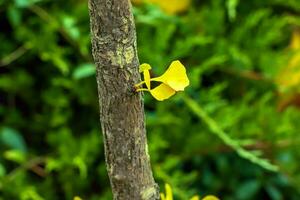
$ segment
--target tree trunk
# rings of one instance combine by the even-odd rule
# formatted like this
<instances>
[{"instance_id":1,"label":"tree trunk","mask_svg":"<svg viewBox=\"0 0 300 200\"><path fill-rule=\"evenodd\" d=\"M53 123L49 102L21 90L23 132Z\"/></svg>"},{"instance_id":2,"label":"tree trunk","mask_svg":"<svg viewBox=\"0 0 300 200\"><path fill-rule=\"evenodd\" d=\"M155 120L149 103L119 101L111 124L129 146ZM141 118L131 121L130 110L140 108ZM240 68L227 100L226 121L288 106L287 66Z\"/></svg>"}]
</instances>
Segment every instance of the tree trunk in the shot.
<instances>
[{"instance_id":1,"label":"tree trunk","mask_svg":"<svg viewBox=\"0 0 300 200\"><path fill-rule=\"evenodd\" d=\"M100 118L104 139L106 163L114 198L116 200L150 200L159 199L159 195L158 188L153 178L149 159L146 134L144 120L144 109L141 94L133 92L133 86L140 81L140 76L138 72L139 63L137 53L135 28L129 0L89 0L89 7L91 27L92 45L93 55L97 70L97 80L100 109Z\"/></svg>"}]
</instances>

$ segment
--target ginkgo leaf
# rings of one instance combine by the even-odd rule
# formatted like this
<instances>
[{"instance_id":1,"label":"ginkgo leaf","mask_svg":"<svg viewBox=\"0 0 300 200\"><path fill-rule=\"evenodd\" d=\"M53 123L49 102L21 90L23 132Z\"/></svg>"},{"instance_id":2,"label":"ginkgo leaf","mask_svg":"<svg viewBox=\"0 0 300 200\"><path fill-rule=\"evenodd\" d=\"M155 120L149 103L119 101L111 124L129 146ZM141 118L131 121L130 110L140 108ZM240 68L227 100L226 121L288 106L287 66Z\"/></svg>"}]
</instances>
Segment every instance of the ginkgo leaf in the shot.
<instances>
[{"instance_id":1,"label":"ginkgo leaf","mask_svg":"<svg viewBox=\"0 0 300 200\"><path fill-rule=\"evenodd\" d=\"M175 62L174 60L164 74L159 77L151 79L153 81L157 81L162 82L166 84L170 87L176 91L183 91L185 87L187 87L189 84L189 80L187 76L185 67L184 66L180 61L176 60Z\"/></svg>"},{"instance_id":2,"label":"ginkgo leaf","mask_svg":"<svg viewBox=\"0 0 300 200\"><path fill-rule=\"evenodd\" d=\"M295 30L294 32L293 30L292 37L289 47L290 45L290 49L294 49L295 50L300 49L300 32L299 30Z\"/></svg>"},{"instance_id":3,"label":"ginkgo leaf","mask_svg":"<svg viewBox=\"0 0 300 200\"><path fill-rule=\"evenodd\" d=\"M134 86L136 92L147 91L151 93L154 98L160 101L167 99L173 95L178 91L183 91L185 87L189 85L189 80L187 76L185 67L184 66L181 62L177 60L178 61L173 61L169 67L163 75L159 77L151 79L149 70L152 69L150 65L145 63L139 66L139 73L143 73L144 79L144 81L142 81ZM153 89L151 89L151 81L163 82L161 84ZM146 84L146 88L140 87L144 84Z\"/></svg>"},{"instance_id":4,"label":"ginkgo leaf","mask_svg":"<svg viewBox=\"0 0 300 200\"><path fill-rule=\"evenodd\" d=\"M145 64L140 65L139 70L140 73L143 72L144 79L147 89L151 90L149 89L151 89L150 76L149 69L150 71L151 67L149 64L143 63Z\"/></svg>"},{"instance_id":5,"label":"ginkgo leaf","mask_svg":"<svg viewBox=\"0 0 300 200\"><path fill-rule=\"evenodd\" d=\"M199 196L195 195L197 196L193 196L190 200L200 200Z\"/></svg>"},{"instance_id":6,"label":"ginkgo leaf","mask_svg":"<svg viewBox=\"0 0 300 200\"><path fill-rule=\"evenodd\" d=\"M165 186L165 195L164 193L160 193L160 196L161 200L173 200L173 198L172 189L170 185L166 183ZM212 195L207 195L209 196L205 196L202 200L219 200L218 198ZM196 195L194 196L189 200L200 200L200 197L198 195Z\"/></svg>"},{"instance_id":7,"label":"ginkgo leaf","mask_svg":"<svg viewBox=\"0 0 300 200\"><path fill-rule=\"evenodd\" d=\"M218 200L220 199L212 195L207 195L209 196L205 196L202 200Z\"/></svg>"},{"instance_id":8,"label":"ginkgo leaf","mask_svg":"<svg viewBox=\"0 0 300 200\"><path fill-rule=\"evenodd\" d=\"M150 92L154 98L160 101L162 101L171 97L171 96L175 94L175 90L172 89L172 88L167 85L163 83L151 90L150 91Z\"/></svg>"},{"instance_id":9,"label":"ginkgo leaf","mask_svg":"<svg viewBox=\"0 0 300 200\"><path fill-rule=\"evenodd\" d=\"M166 13L170 14L174 14L182 12L186 10L189 6L191 1L189 0L150 0L150 2L152 2L160 6L160 8L166 12Z\"/></svg>"},{"instance_id":10,"label":"ginkgo leaf","mask_svg":"<svg viewBox=\"0 0 300 200\"><path fill-rule=\"evenodd\" d=\"M148 71L152 68L151 67L149 64L145 63L144 63L140 65L139 68L139 72L141 73L145 71L145 70L149 70Z\"/></svg>"},{"instance_id":11,"label":"ginkgo leaf","mask_svg":"<svg viewBox=\"0 0 300 200\"><path fill-rule=\"evenodd\" d=\"M284 91L293 88L299 88L300 84L300 32L299 30L295 30L292 35L289 47L289 49L292 53L292 55L290 59L287 64L288 65L283 66L283 69L279 71L279 72L275 80L278 85L280 89Z\"/></svg>"},{"instance_id":12,"label":"ginkgo leaf","mask_svg":"<svg viewBox=\"0 0 300 200\"><path fill-rule=\"evenodd\" d=\"M150 89L151 89L150 76L150 74L148 70L146 70L143 72L144 78L144 80L147 88Z\"/></svg>"},{"instance_id":13,"label":"ginkgo leaf","mask_svg":"<svg viewBox=\"0 0 300 200\"><path fill-rule=\"evenodd\" d=\"M160 193L160 196L161 200L166 200L166 198L164 194L162 193Z\"/></svg>"},{"instance_id":14,"label":"ginkgo leaf","mask_svg":"<svg viewBox=\"0 0 300 200\"><path fill-rule=\"evenodd\" d=\"M173 196L171 186L169 184L165 184L166 194L166 200L173 200Z\"/></svg>"},{"instance_id":15,"label":"ginkgo leaf","mask_svg":"<svg viewBox=\"0 0 300 200\"><path fill-rule=\"evenodd\" d=\"M191 0L131 0L132 2L136 4L140 4L143 2L145 2L155 4L159 6L162 10L169 14L174 14L182 12L186 10L187 10L191 3Z\"/></svg>"}]
</instances>

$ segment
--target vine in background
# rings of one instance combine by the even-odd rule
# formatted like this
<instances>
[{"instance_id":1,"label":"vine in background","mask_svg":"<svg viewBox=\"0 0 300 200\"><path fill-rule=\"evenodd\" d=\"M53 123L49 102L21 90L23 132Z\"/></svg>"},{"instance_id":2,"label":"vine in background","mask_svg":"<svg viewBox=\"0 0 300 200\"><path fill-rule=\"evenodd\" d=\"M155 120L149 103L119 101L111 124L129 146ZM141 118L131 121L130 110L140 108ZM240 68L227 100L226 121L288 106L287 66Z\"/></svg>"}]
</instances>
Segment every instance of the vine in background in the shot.
<instances>
[{"instance_id":1,"label":"vine in background","mask_svg":"<svg viewBox=\"0 0 300 200\"><path fill-rule=\"evenodd\" d=\"M275 165L271 163L266 159L261 158L256 155L252 152L245 150L239 143L239 142L229 137L227 133L222 130L219 126L216 121L211 118L198 104L198 103L186 95L182 97L184 101L190 110L209 127L210 131L216 135L218 137L227 145L236 151L239 156L253 163L258 165L267 170L275 172L278 171L278 166Z\"/></svg>"}]
</instances>

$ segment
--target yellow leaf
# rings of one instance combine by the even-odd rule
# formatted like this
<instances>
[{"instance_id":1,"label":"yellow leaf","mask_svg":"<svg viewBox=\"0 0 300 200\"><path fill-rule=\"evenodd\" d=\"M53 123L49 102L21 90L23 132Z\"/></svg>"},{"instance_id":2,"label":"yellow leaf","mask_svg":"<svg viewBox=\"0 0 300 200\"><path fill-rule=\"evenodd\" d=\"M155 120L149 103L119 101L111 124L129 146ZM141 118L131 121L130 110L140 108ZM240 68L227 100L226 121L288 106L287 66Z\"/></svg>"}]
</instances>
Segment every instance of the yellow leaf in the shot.
<instances>
[{"instance_id":1,"label":"yellow leaf","mask_svg":"<svg viewBox=\"0 0 300 200\"><path fill-rule=\"evenodd\" d=\"M80 197L76 196L75 196L73 200L82 200Z\"/></svg>"},{"instance_id":2,"label":"yellow leaf","mask_svg":"<svg viewBox=\"0 0 300 200\"><path fill-rule=\"evenodd\" d=\"M169 14L174 14L179 13L185 11L186 11L189 6L191 2L190 0L149 0L152 2L160 6L160 8L164 11Z\"/></svg>"},{"instance_id":3,"label":"yellow leaf","mask_svg":"<svg viewBox=\"0 0 300 200\"><path fill-rule=\"evenodd\" d=\"M165 184L165 189L166 195L162 193L160 193L160 196L161 200L173 200L172 190L169 184Z\"/></svg>"},{"instance_id":4,"label":"yellow leaf","mask_svg":"<svg viewBox=\"0 0 300 200\"><path fill-rule=\"evenodd\" d=\"M285 65L281 71L280 71L275 80L279 87L284 90L298 87L299 89L300 83L300 31L298 30L294 30L296 31L293 31L289 47L289 49L293 51L293 54L286 66Z\"/></svg>"},{"instance_id":5,"label":"yellow leaf","mask_svg":"<svg viewBox=\"0 0 300 200\"><path fill-rule=\"evenodd\" d=\"M135 85L137 87L138 87L144 83L145 83L148 90L152 89L151 88L150 77L149 69L150 71L151 67L149 64L143 63L145 64L141 64L139 68L139 72L142 73L143 73L144 79L145 80L140 83Z\"/></svg>"},{"instance_id":6,"label":"yellow leaf","mask_svg":"<svg viewBox=\"0 0 300 200\"><path fill-rule=\"evenodd\" d=\"M143 73L144 77L144 80L147 88L150 90L151 88L150 78L150 74L148 70L145 70Z\"/></svg>"},{"instance_id":7,"label":"yellow leaf","mask_svg":"<svg viewBox=\"0 0 300 200\"><path fill-rule=\"evenodd\" d=\"M169 184L165 184L166 194L166 200L173 200L172 190L170 185Z\"/></svg>"},{"instance_id":8,"label":"yellow leaf","mask_svg":"<svg viewBox=\"0 0 300 200\"><path fill-rule=\"evenodd\" d=\"M162 101L169 98L173 95L175 94L175 90L174 90L167 85L163 83L161 84L155 88L151 90L150 91L150 92L154 98L160 101ZM167 189L167 186L166 187Z\"/></svg>"},{"instance_id":9,"label":"yellow leaf","mask_svg":"<svg viewBox=\"0 0 300 200\"><path fill-rule=\"evenodd\" d=\"M177 60L178 61L173 61L169 67L163 75L159 77L151 79L149 69L150 71L151 67L149 64L144 64L140 65L139 70L141 72L143 72L144 80L139 83L135 85L135 89L137 92L146 91L150 92L154 98L160 101L162 101L169 98L177 92L175 91L183 91L185 87L189 85L189 80L186 73L186 69L185 68L181 62ZM151 89L151 81L155 81L162 82L160 85L153 89ZM146 84L146 88L144 88L140 87L144 84Z\"/></svg>"},{"instance_id":10,"label":"yellow leaf","mask_svg":"<svg viewBox=\"0 0 300 200\"><path fill-rule=\"evenodd\" d=\"M164 194L162 193L160 193L160 196L161 200L166 200L166 198Z\"/></svg>"},{"instance_id":11,"label":"yellow leaf","mask_svg":"<svg viewBox=\"0 0 300 200\"><path fill-rule=\"evenodd\" d=\"M149 70L148 71L152 68L151 67L149 64L145 63L144 63L140 65L139 68L139 72L141 73L145 71L145 70Z\"/></svg>"},{"instance_id":12,"label":"yellow leaf","mask_svg":"<svg viewBox=\"0 0 300 200\"><path fill-rule=\"evenodd\" d=\"M290 48L295 50L300 49L300 30L295 30L294 32L293 30L292 37L290 44Z\"/></svg>"},{"instance_id":13,"label":"yellow leaf","mask_svg":"<svg viewBox=\"0 0 300 200\"><path fill-rule=\"evenodd\" d=\"M150 80L156 81L163 82L174 90L177 91L183 91L185 87L189 85L189 80L187 76L185 67L184 66L181 62L177 60L178 61L173 61L167 70L162 76L155 78L154 78Z\"/></svg>"},{"instance_id":14,"label":"yellow leaf","mask_svg":"<svg viewBox=\"0 0 300 200\"><path fill-rule=\"evenodd\" d=\"M191 0L145 0L145 2L147 2L152 3L157 5L164 11L169 14L174 14L182 12L187 10L191 3ZM138 0L133 0L136 2L141 2Z\"/></svg>"},{"instance_id":15,"label":"yellow leaf","mask_svg":"<svg viewBox=\"0 0 300 200\"><path fill-rule=\"evenodd\" d=\"M136 4L141 4L139 3L145 2L155 4L159 6L162 10L169 14L174 14L182 12L187 10L191 3L191 0L131 0L132 2Z\"/></svg>"},{"instance_id":16,"label":"yellow leaf","mask_svg":"<svg viewBox=\"0 0 300 200\"><path fill-rule=\"evenodd\" d=\"M220 199L212 195L209 195L205 197L201 200L218 200Z\"/></svg>"},{"instance_id":17,"label":"yellow leaf","mask_svg":"<svg viewBox=\"0 0 300 200\"><path fill-rule=\"evenodd\" d=\"M199 196L195 195L197 196L193 196L190 200L200 200Z\"/></svg>"}]
</instances>

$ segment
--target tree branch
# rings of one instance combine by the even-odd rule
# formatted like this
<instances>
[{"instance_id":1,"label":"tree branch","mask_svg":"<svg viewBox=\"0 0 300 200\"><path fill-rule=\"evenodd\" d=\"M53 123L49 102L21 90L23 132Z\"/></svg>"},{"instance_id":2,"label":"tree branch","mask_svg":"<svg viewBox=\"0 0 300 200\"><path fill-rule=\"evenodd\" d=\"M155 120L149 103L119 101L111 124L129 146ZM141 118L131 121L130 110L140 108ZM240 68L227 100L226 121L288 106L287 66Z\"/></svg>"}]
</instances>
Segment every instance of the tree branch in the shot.
<instances>
[{"instance_id":1,"label":"tree branch","mask_svg":"<svg viewBox=\"0 0 300 200\"><path fill-rule=\"evenodd\" d=\"M89 7L91 27L93 57L97 68L97 79L100 109L100 119L104 138L106 162L114 197L115 200L153 200L159 198L158 188L153 179L148 152L147 142L144 121L144 109L141 95L133 92L133 86L140 81L140 76L138 72L139 63L137 53L135 28L129 0L89 0Z\"/></svg>"}]
</instances>

